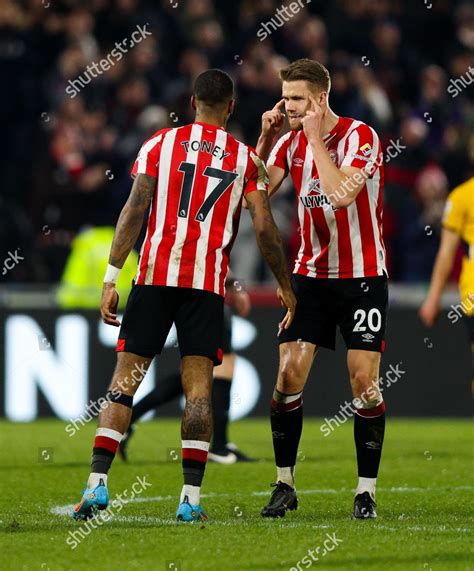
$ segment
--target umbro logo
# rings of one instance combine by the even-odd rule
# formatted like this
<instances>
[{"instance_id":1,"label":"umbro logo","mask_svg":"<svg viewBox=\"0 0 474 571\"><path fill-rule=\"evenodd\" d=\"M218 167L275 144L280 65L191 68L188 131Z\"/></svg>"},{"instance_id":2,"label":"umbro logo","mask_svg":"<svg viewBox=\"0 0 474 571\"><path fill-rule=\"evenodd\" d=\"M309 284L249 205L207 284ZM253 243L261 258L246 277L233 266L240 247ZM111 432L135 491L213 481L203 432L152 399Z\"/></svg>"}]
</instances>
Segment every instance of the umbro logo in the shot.
<instances>
[{"instance_id":1,"label":"umbro logo","mask_svg":"<svg viewBox=\"0 0 474 571\"><path fill-rule=\"evenodd\" d=\"M381 444L378 442L372 441L370 441L365 443L367 448L374 450L378 450L381 448Z\"/></svg>"},{"instance_id":2,"label":"umbro logo","mask_svg":"<svg viewBox=\"0 0 474 571\"><path fill-rule=\"evenodd\" d=\"M304 160L298 157L294 159L293 160L293 165L297 167L301 167L304 163Z\"/></svg>"},{"instance_id":3,"label":"umbro logo","mask_svg":"<svg viewBox=\"0 0 474 571\"><path fill-rule=\"evenodd\" d=\"M366 333L361 336L363 337L365 342L373 342L371 341L375 338L374 335L373 335L369 333Z\"/></svg>"}]
</instances>

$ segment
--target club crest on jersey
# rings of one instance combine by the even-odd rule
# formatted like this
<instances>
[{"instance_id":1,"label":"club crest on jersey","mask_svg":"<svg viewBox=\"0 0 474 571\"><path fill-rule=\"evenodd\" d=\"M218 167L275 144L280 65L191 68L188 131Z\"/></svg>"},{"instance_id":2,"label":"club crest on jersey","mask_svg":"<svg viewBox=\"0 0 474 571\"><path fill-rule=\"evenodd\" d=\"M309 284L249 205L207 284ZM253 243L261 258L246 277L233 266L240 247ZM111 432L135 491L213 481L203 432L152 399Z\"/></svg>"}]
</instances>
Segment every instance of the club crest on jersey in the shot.
<instances>
[{"instance_id":1,"label":"club crest on jersey","mask_svg":"<svg viewBox=\"0 0 474 571\"><path fill-rule=\"evenodd\" d=\"M307 208L325 208L332 207L331 203L326 195L321 191L320 184L320 179L313 178L310 183L306 194L299 197L302 204Z\"/></svg>"}]
</instances>

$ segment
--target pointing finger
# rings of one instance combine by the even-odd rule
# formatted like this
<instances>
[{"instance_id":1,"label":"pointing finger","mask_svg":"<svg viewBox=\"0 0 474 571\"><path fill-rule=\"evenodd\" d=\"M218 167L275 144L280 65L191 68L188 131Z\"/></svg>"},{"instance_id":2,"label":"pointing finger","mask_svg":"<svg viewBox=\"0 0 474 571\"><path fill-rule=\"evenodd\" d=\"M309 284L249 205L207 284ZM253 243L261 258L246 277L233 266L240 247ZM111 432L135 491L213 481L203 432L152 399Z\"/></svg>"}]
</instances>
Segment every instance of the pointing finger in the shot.
<instances>
[{"instance_id":1,"label":"pointing finger","mask_svg":"<svg viewBox=\"0 0 474 571\"><path fill-rule=\"evenodd\" d=\"M309 95L309 99L311 103L311 106L314 111L316 111L318 107L318 104L312 95Z\"/></svg>"},{"instance_id":2,"label":"pointing finger","mask_svg":"<svg viewBox=\"0 0 474 571\"><path fill-rule=\"evenodd\" d=\"M286 101L282 98L274 107L272 110L276 110L279 111L279 107L282 106L280 105Z\"/></svg>"}]
</instances>

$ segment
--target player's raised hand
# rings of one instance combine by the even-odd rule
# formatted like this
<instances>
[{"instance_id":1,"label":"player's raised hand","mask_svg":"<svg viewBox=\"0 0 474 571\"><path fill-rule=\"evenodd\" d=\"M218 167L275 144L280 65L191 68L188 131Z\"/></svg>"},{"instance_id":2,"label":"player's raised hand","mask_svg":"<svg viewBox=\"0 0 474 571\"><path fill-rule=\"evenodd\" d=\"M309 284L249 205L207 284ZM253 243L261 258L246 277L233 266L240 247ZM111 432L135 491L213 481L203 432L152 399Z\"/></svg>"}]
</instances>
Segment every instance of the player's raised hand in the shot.
<instances>
[{"instance_id":1,"label":"player's raised hand","mask_svg":"<svg viewBox=\"0 0 474 571\"><path fill-rule=\"evenodd\" d=\"M310 109L306 113L301 122L305 133L308 140L321 135L322 122L324 118L324 113L321 107L310 94L309 98L311 105Z\"/></svg>"},{"instance_id":2,"label":"player's raised hand","mask_svg":"<svg viewBox=\"0 0 474 571\"><path fill-rule=\"evenodd\" d=\"M104 323L118 327L121 323L117 318L117 311L119 300L119 294L115 288L115 284L110 282L105 282L103 288L100 312Z\"/></svg>"},{"instance_id":3,"label":"player's raised hand","mask_svg":"<svg viewBox=\"0 0 474 571\"><path fill-rule=\"evenodd\" d=\"M279 134L283 127L284 120L285 116L281 109L282 104L284 103L284 99L281 99L272 109L263 113L262 118L262 134L265 136L273 137Z\"/></svg>"},{"instance_id":4,"label":"player's raised hand","mask_svg":"<svg viewBox=\"0 0 474 571\"><path fill-rule=\"evenodd\" d=\"M296 303L296 298L293 291L291 287L287 289L277 288L277 294L280 300L282 306L287 308L287 312L284 318L279 324L279 330L278 334L279 336L284 329L288 329L292 322L295 314Z\"/></svg>"}]
</instances>

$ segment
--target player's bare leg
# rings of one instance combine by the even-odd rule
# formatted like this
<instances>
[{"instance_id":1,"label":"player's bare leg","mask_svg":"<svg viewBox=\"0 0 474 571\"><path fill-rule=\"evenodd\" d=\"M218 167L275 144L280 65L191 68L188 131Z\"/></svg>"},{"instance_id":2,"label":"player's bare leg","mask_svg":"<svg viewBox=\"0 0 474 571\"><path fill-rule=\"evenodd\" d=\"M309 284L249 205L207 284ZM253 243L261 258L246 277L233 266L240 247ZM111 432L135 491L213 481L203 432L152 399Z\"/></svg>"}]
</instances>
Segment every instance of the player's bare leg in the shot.
<instances>
[{"instance_id":1,"label":"player's bare leg","mask_svg":"<svg viewBox=\"0 0 474 571\"><path fill-rule=\"evenodd\" d=\"M213 365L211 360L205 357L197 356L187 356L182 358L182 379L183 389L186 400L185 409L183 415L181 429L181 435L183 439L192 440L201 440L209 443L212 435L212 422L211 395Z\"/></svg>"},{"instance_id":2,"label":"player's bare leg","mask_svg":"<svg viewBox=\"0 0 474 571\"><path fill-rule=\"evenodd\" d=\"M182 449L182 462L184 482L176 519L184 521L203 520L207 519L200 505L200 489L204 474L212 431L212 415L211 396L213 363L209 358L198 356L185 356L182 360L182 381L186 402L181 425Z\"/></svg>"},{"instance_id":3,"label":"player's bare leg","mask_svg":"<svg viewBox=\"0 0 474 571\"><path fill-rule=\"evenodd\" d=\"M152 357L146 357L128 352L119 352L117 355L117 363L108 392L123 395L124 402L129 401L133 398L152 361ZM131 413L131 409L127 406L118 402L112 402L100 413L98 426L112 429L122 432L128 427Z\"/></svg>"},{"instance_id":4,"label":"player's bare leg","mask_svg":"<svg viewBox=\"0 0 474 571\"><path fill-rule=\"evenodd\" d=\"M302 393L308 377L317 349L316 345L301 341L280 344L280 363L277 382L271 403L271 421L273 445L277 470L277 484L269 503L261 511L263 517L282 517L288 509L297 509L297 501L295 489L294 476L297 452L302 430L303 417L302 400Z\"/></svg>"},{"instance_id":5,"label":"player's bare leg","mask_svg":"<svg viewBox=\"0 0 474 571\"><path fill-rule=\"evenodd\" d=\"M100 414L94 442L91 470L85 491L80 502L74 508L73 515L74 519L86 519L92 516L94 509L105 509L108 504L107 479L109 470L123 436L129 426L133 397L150 366L152 358L140 356L129 352L118 352L117 357L117 363L105 401L101 406L102 410Z\"/></svg>"},{"instance_id":6,"label":"player's bare leg","mask_svg":"<svg viewBox=\"0 0 474 571\"><path fill-rule=\"evenodd\" d=\"M119 445L120 441L127 429L130 419L133 398L151 363L152 358L142 356L127 352L118 352L117 357L117 363L107 395L109 402L100 413L94 445L91 474L88 483L88 487L96 486L101 477L107 484L107 474Z\"/></svg>"},{"instance_id":7,"label":"player's bare leg","mask_svg":"<svg viewBox=\"0 0 474 571\"><path fill-rule=\"evenodd\" d=\"M223 355L222 363L214 368L214 378L221 378L226 380L230 382L232 381L235 365L235 361L236 357L234 353L228 353Z\"/></svg>"},{"instance_id":8,"label":"player's bare leg","mask_svg":"<svg viewBox=\"0 0 474 571\"><path fill-rule=\"evenodd\" d=\"M376 518L375 495L376 481L381 457L385 427L385 407L378 383L381 357L381 353L352 349L348 351L347 361L356 412L354 416L354 436L356 448L358 469L358 483L355 500L353 517L360 519Z\"/></svg>"},{"instance_id":9,"label":"player's bare leg","mask_svg":"<svg viewBox=\"0 0 474 571\"><path fill-rule=\"evenodd\" d=\"M280 362L276 388L279 392L286 393L290 393L301 392L304 388L315 356L317 351L317 346L311 343L302 341L283 343L279 346Z\"/></svg>"}]
</instances>

